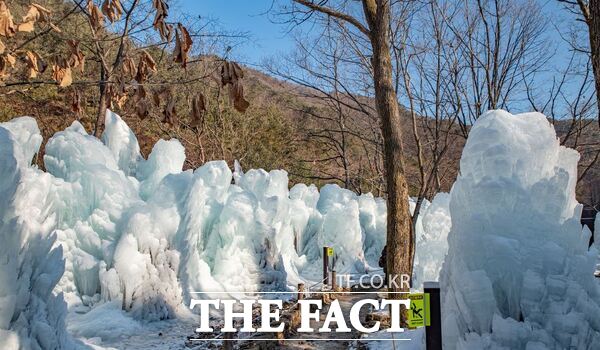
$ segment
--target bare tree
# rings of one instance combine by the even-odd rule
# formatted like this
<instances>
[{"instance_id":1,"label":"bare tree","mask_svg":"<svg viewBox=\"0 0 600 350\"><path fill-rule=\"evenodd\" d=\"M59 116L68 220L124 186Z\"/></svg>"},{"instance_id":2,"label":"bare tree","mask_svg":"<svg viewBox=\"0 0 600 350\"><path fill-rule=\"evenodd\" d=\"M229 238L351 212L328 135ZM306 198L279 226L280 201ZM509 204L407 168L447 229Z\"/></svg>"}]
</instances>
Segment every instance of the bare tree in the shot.
<instances>
[{"instance_id":1,"label":"bare tree","mask_svg":"<svg viewBox=\"0 0 600 350\"><path fill-rule=\"evenodd\" d=\"M596 0L558 0L559 2L564 4L569 11L579 16L578 20L582 20L586 25L588 30L589 48L578 48L574 47L577 51L581 51L588 54L593 68L596 94L596 104L599 111L600 111L600 1ZM600 126L600 116L597 120Z\"/></svg>"},{"instance_id":2,"label":"bare tree","mask_svg":"<svg viewBox=\"0 0 600 350\"><path fill-rule=\"evenodd\" d=\"M306 35L297 35L297 49L284 60L269 61L266 67L269 72L299 85L293 92L304 104L289 107L302 115L301 129L308 152L298 161L310 167L302 177L314 180L339 182L343 186L359 193L372 191L380 195L383 191L382 154L381 134L374 105L367 96L367 92L360 94L362 86L356 79L356 70L361 69L352 58L352 50L346 47L346 42L337 31L337 26L327 26L309 42Z\"/></svg>"},{"instance_id":3,"label":"bare tree","mask_svg":"<svg viewBox=\"0 0 600 350\"><path fill-rule=\"evenodd\" d=\"M473 2L465 1L450 2L442 9L439 2L433 1L434 6L438 8L443 24L454 36L450 49L456 52L457 57L462 63L454 73L455 77L452 82L456 98L454 103L459 103L463 137L468 135L468 127L485 111L491 109L510 109L512 100L522 91L524 80L539 72L547 62L551 53L548 49L545 34L545 20L537 3L533 1L487 0L478 0Z\"/></svg>"},{"instance_id":4,"label":"bare tree","mask_svg":"<svg viewBox=\"0 0 600 350\"><path fill-rule=\"evenodd\" d=\"M370 60L374 85L376 109L381 123L381 131L383 136L385 168L387 187L387 253L386 270L388 274L396 275L403 274L412 275L412 256L414 252L414 241L408 202L408 188L405 174L400 113L394 84L390 42L391 0L361 0L362 9L358 8L353 1L325 1L315 2L308 0L293 0L294 5L290 12L300 21L306 20L315 14L352 28L369 41L371 51ZM399 291L395 286L391 286L390 291Z\"/></svg>"},{"instance_id":5,"label":"bare tree","mask_svg":"<svg viewBox=\"0 0 600 350\"><path fill-rule=\"evenodd\" d=\"M396 70L396 89L401 90L410 119L412 135L415 148L415 154L418 171L418 190L416 194L416 203L412 218L414 230L423 202L441 190L441 180L449 165L446 161L447 151L453 146L457 146L456 135L452 135L459 114L454 101L455 97L451 88L453 78L460 65L457 55L456 40L441 18L451 19L452 13L446 8L442 9L431 1L427 6L416 9L406 7L397 12L393 19L392 29L394 66ZM423 26L422 23L431 23Z\"/></svg>"},{"instance_id":6,"label":"bare tree","mask_svg":"<svg viewBox=\"0 0 600 350\"><path fill-rule=\"evenodd\" d=\"M530 106L534 110L549 116L563 145L577 150L581 156L578 166L578 201L596 207L600 204L594 189L598 184L598 167L600 159L600 140L598 140L599 127L595 120L597 116L594 82L589 57L580 55L577 51L573 50L566 66L554 76L550 88L537 86L533 77L526 84L526 92Z\"/></svg>"}]
</instances>

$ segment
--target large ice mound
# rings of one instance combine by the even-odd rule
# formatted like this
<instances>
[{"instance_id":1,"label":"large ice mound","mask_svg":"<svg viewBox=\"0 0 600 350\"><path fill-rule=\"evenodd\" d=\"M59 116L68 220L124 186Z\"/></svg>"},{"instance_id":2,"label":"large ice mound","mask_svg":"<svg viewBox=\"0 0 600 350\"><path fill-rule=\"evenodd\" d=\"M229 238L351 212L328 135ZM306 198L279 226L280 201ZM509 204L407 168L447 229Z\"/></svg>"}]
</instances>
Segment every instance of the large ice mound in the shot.
<instances>
[{"instance_id":1,"label":"large ice mound","mask_svg":"<svg viewBox=\"0 0 600 350\"><path fill-rule=\"evenodd\" d=\"M448 236L448 254L441 273L442 290L444 349L600 349L600 291L593 274L598 251L594 248L588 250L589 230L583 230L579 221L581 209L575 198L576 173L579 156L575 151L561 146L552 127L544 115L537 113L514 115L504 111L490 111L483 115L473 126L462 155L460 174L450 194L451 231Z\"/></svg>"},{"instance_id":2,"label":"large ice mound","mask_svg":"<svg viewBox=\"0 0 600 350\"><path fill-rule=\"evenodd\" d=\"M63 274L64 266L61 247L52 247L57 237L53 230L58 219L50 207L61 203L52 204L63 187L61 181L30 166L33 157L37 153L42 141L36 122L33 118L22 118L1 124L0 131L0 341L0 349L69 349L75 346L66 331L65 324L66 309L62 294L53 294L52 290Z\"/></svg>"}]
</instances>

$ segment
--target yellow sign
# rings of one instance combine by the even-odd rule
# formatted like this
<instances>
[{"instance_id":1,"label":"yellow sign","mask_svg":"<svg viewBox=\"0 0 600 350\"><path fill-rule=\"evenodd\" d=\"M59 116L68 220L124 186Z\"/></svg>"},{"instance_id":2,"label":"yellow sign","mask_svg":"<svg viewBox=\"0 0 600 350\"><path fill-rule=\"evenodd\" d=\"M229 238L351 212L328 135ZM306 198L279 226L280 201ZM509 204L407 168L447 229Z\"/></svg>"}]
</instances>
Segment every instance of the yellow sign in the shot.
<instances>
[{"instance_id":1,"label":"yellow sign","mask_svg":"<svg viewBox=\"0 0 600 350\"><path fill-rule=\"evenodd\" d=\"M331 257L334 256L334 249L332 247L328 247L327 250L327 256Z\"/></svg>"},{"instance_id":2,"label":"yellow sign","mask_svg":"<svg viewBox=\"0 0 600 350\"><path fill-rule=\"evenodd\" d=\"M410 308L408 311L408 324L409 328L414 328L426 326L430 325L429 298L429 294L421 293L416 294L410 294L408 297L410 301Z\"/></svg>"}]
</instances>

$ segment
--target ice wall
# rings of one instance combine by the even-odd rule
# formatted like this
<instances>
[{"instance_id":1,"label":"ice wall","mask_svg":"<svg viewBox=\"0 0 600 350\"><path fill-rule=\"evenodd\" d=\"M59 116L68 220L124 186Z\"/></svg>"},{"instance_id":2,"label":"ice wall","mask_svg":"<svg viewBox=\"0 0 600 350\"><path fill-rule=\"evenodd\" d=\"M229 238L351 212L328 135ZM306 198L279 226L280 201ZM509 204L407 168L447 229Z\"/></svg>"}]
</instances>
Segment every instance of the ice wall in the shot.
<instances>
[{"instance_id":1,"label":"ice wall","mask_svg":"<svg viewBox=\"0 0 600 350\"><path fill-rule=\"evenodd\" d=\"M369 194L359 195L335 185L325 186L320 192L316 187L300 184L289 189L286 171L250 170L244 173L238 163L233 173L224 161L209 162L195 170L182 171L186 152L178 140L159 140L146 161L141 156L135 135L119 116L108 110L105 121L106 127L101 139L90 136L78 122L51 137L46 144L44 159L45 171L29 166L42 141L34 119L21 117L3 125L3 176L0 180L0 187L11 200L2 203L2 217L19 219L3 222L3 236L16 227L23 232L2 240L12 269L21 264L38 264L49 270L43 296L46 303L62 292L70 305L90 309L110 300L139 319L154 320L176 317L194 292L214 293L229 292L282 291L294 287L298 281L319 280L321 265L321 246L328 245L335 247L337 272L363 273L370 267L375 268L385 240L386 213L384 201ZM34 248L38 255L13 258L18 245L33 246L38 243L45 248ZM14 296L14 282L1 284L6 305ZM6 329L10 326L5 319L1 325ZM17 277L8 273L7 282ZM62 250L65 265L60 260Z\"/></svg>"},{"instance_id":2,"label":"ice wall","mask_svg":"<svg viewBox=\"0 0 600 350\"><path fill-rule=\"evenodd\" d=\"M450 196L446 193L438 193L431 202L424 200L421 206L420 215L417 220L416 227L416 243L415 258L413 272L413 286L418 289L422 289L423 282L430 281L438 281L441 268L448 250L447 237L452 225L449 208ZM413 204L410 209L414 211Z\"/></svg>"},{"instance_id":3,"label":"ice wall","mask_svg":"<svg viewBox=\"0 0 600 350\"><path fill-rule=\"evenodd\" d=\"M0 349L70 349L76 346L67 333L64 321L66 313L66 306L62 296L53 294L52 290L63 274L64 266L61 247L52 248L57 236L52 232L58 223L52 207L62 205L57 199L61 195L73 191L61 181L31 166L32 159L39 149L42 139L34 118L23 117L0 125L0 288Z\"/></svg>"},{"instance_id":4,"label":"ice wall","mask_svg":"<svg viewBox=\"0 0 600 350\"><path fill-rule=\"evenodd\" d=\"M450 194L451 231L448 236L448 254L441 273L444 349L591 349L600 348L600 296L597 282L593 275L597 252L595 248L588 250L589 230L583 231L579 222L581 207L575 200L575 188L578 154L573 150L562 147L546 117L538 113L514 115L501 110L486 112L473 126L462 155L459 176Z\"/></svg>"},{"instance_id":5,"label":"ice wall","mask_svg":"<svg viewBox=\"0 0 600 350\"><path fill-rule=\"evenodd\" d=\"M42 142L34 118L18 118L3 124L0 190L8 200L0 203L2 222L0 256L8 256L0 277L1 328L13 332L1 338L7 341L44 341L65 344L69 341L64 334L62 292L71 309L84 310L118 306L137 319L156 320L178 317L190 298L227 293L291 290L299 282L314 283L320 279L322 245L335 247L337 273L362 273L376 269L386 236L386 202L369 194L359 195L335 185L324 186L320 191L313 185L298 184L289 189L286 171L243 170L237 163L233 172L224 161L209 162L197 169L184 171L185 150L178 140L159 140L146 160L141 157L135 135L119 116L109 111L106 116L106 128L100 140L88 134L78 121L48 140L43 157L46 173L30 165ZM436 279L446 249L447 197L441 194L430 204L426 201L417 228L417 259L422 266L415 269L420 279ZM12 303L20 288L42 282L44 287L32 287L29 297L21 296L13 311Z\"/></svg>"}]
</instances>

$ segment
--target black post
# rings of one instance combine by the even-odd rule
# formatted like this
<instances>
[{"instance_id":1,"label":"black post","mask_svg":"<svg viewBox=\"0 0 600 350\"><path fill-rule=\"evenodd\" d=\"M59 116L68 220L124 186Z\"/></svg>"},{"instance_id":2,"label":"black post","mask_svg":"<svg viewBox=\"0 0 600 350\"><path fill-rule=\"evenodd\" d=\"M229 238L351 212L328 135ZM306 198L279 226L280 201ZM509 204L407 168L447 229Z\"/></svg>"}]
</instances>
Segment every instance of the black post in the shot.
<instances>
[{"instance_id":1,"label":"black post","mask_svg":"<svg viewBox=\"0 0 600 350\"><path fill-rule=\"evenodd\" d=\"M337 275L335 270L334 269L331 273L331 288L335 293L337 286Z\"/></svg>"},{"instance_id":2,"label":"black post","mask_svg":"<svg viewBox=\"0 0 600 350\"><path fill-rule=\"evenodd\" d=\"M426 327L426 350L441 350L442 348L441 310L440 291L439 282L424 282L424 293L429 293L429 311L430 319L429 321L430 325Z\"/></svg>"},{"instance_id":3,"label":"black post","mask_svg":"<svg viewBox=\"0 0 600 350\"><path fill-rule=\"evenodd\" d=\"M323 286L328 286L329 284L329 264L328 247L324 245L323 250Z\"/></svg>"}]
</instances>

